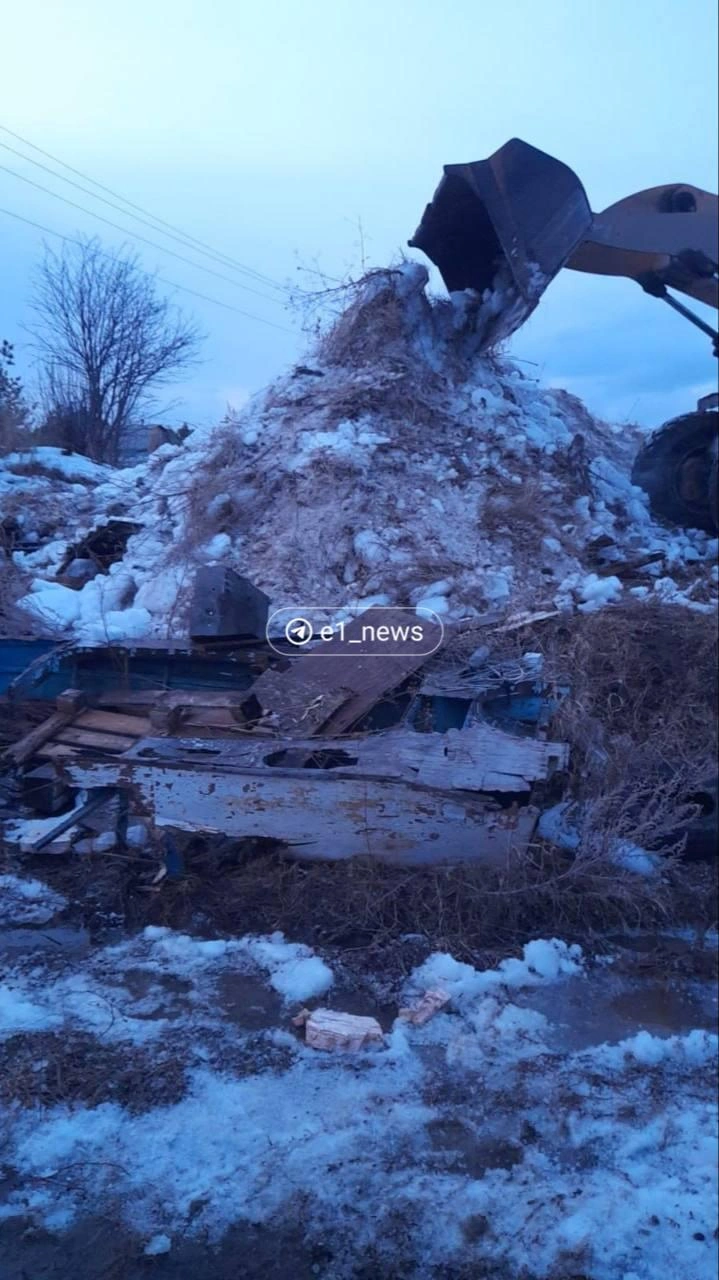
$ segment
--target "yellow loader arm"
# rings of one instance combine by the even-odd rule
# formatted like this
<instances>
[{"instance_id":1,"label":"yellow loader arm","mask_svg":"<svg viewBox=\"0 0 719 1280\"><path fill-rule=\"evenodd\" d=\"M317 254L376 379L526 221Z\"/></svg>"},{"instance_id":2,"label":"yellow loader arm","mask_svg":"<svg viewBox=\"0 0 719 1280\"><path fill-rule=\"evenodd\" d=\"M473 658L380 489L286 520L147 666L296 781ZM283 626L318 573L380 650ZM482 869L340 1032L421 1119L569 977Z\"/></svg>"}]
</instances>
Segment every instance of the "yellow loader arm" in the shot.
<instances>
[{"instance_id":1,"label":"yellow loader arm","mask_svg":"<svg viewBox=\"0 0 719 1280\"><path fill-rule=\"evenodd\" d=\"M569 167L519 139L512 139L485 161L445 166L443 178L409 245L420 249L437 265L449 291L473 289L483 298L487 290L506 303L502 321L501 308L493 307L499 319L487 333L488 342L518 329L535 307L549 283L562 267L598 274L626 276L637 281L649 293L662 298L716 341L716 331L667 292L669 287L715 308L719 305L719 201L717 196L687 184L670 184L633 194L595 215L580 181Z\"/></svg>"},{"instance_id":2,"label":"yellow loader arm","mask_svg":"<svg viewBox=\"0 0 719 1280\"><path fill-rule=\"evenodd\" d=\"M719 278L716 271L719 258L719 200L716 195L686 184L673 184L648 189L625 198L595 216L584 240L565 263L570 269L599 274L625 276L636 280L652 293L654 283L671 287L709 306L719 307Z\"/></svg>"}]
</instances>

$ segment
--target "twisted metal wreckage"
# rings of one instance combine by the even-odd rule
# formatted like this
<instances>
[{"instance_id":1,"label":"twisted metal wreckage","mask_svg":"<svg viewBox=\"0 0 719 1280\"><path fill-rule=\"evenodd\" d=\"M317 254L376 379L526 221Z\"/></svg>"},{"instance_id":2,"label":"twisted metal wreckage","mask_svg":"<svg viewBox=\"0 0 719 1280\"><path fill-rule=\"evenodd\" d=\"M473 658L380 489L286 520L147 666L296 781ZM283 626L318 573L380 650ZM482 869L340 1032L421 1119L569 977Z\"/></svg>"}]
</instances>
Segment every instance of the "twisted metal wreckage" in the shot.
<instances>
[{"instance_id":1,"label":"twisted metal wreckage","mask_svg":"<svg viewBox=\"0 0 719 1280\"><path fill-rule=\"evenodd\" d=\"M568 746L546 740L547 707L533 658L492 663L487 648L453 661L446 637L439 655L365 653L347 660L347 644L371 622L392 622L390 610L367 611L346 628L342 655L337 640L323 646L322 656L303 652L283 655L264 641L261 600L231 623L232 640L222 634L228 599L255 588L229 572L209 588L215 604L195 613L192 649L50 650L9 683L8 696L18 703L62 687L51 714L8 748L4 757L37 809L64 813L29 846L34 851L51 848L58 837L114 797L119 841L129 820L140 819L155 829L266 838L286 844L289 854L304 859L343 859L361 855L407 865L470 860L501 864L512 850L522 851L531 840L548 783L567 769Z\"/></svg>"}]
</instances>

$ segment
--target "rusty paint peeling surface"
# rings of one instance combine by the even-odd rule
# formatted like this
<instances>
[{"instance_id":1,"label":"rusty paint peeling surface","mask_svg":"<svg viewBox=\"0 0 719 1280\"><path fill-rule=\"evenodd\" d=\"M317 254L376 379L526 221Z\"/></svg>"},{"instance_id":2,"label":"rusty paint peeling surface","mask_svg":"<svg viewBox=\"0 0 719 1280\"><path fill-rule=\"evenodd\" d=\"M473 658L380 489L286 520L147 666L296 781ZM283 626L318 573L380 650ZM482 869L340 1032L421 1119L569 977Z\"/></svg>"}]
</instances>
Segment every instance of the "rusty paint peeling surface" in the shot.
<instances>
[{"instance_id":1,"label":"rusty paint peeling surface","mask_svg":"<svg viewBox=\"0 0 719 1280\"><path fill-rule=\"evenodd\" d=\"M107 785L127 790L138 807L153 814L155 824L190 831L213 831L236 837L260 836L285 841L302 858L335 860L364 855L387 861L412 864L472 861L503 863L511 852L526 848L535 827L537 812L530 803L532 785L566 764L565 745L519 739L484 724L462 730L424 736L401 730L363 739L291 739L244 743L154 738L141 739L131 750L113 760L75 759L66 763L65 772L73 785L89 789ZM507 792L514 802L503 805L498 796Z\"/></svg>"}]
</instances>

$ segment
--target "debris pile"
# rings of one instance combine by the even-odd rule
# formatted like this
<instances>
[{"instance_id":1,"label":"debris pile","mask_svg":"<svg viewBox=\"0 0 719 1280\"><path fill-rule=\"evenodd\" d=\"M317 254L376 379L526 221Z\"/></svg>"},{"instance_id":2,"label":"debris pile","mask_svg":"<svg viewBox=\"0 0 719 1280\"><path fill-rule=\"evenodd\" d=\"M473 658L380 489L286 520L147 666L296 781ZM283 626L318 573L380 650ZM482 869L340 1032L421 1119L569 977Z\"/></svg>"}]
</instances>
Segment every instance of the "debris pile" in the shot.
<instances>
[{"instance_id":1,"label":"debris pile","mask_svg":"<svg viewBox=\"0 0 719 1280\"><path fill-rule=\"evenodd\" d=\"M46 449L1 460L0 492L13 502L12 566L29 584L20 600L22 612L47 630L96 644L188 635L192 583L199 565L214 563L247 575L275 606L304 603L328 609L328 617L343 618L371 604L427 605L448 620L543 607L587 611L630 597L679 602L709 612L717 594L716 541L700 531L669 531L651 520L645 495L629 479L641 432L600 423L573 395L544 387L502 355L482 352L468 296L429 300L424 267L406 264L365 277L311 358L211 431L196 430L183 444L164 444L141 466L117 472ZM76 566L78 578L68 579L70 550L98 544L98 530L112 521L129 535L113 563Z\"/></svg>"}]
</instances>

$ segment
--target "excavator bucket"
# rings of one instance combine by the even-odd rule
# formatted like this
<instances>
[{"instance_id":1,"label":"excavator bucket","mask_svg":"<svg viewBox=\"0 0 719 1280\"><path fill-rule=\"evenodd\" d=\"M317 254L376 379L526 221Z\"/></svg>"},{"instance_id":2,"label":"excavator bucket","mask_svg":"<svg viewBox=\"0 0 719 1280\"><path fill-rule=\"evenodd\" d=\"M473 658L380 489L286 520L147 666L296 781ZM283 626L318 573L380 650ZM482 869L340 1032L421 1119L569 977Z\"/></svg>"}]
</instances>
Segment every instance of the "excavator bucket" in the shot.
<instances>
[{"instance_id":1,"label":"excavator bucket","mask_svg":"<svg viewBox=\"0 0 719 1280\"><path fill-rule=\"evenodd\" d=\"M535 307L550 282L585 237L592 223L592 213L582 184L569 167L519 139L512 139L486 160L465 164L446 165L443 177L409 245L423 251L438 268L449 292L473 289L482 297L487 289L508 298L512 314L511 330L517 329Z\"/></svg>"}]
</instances>

